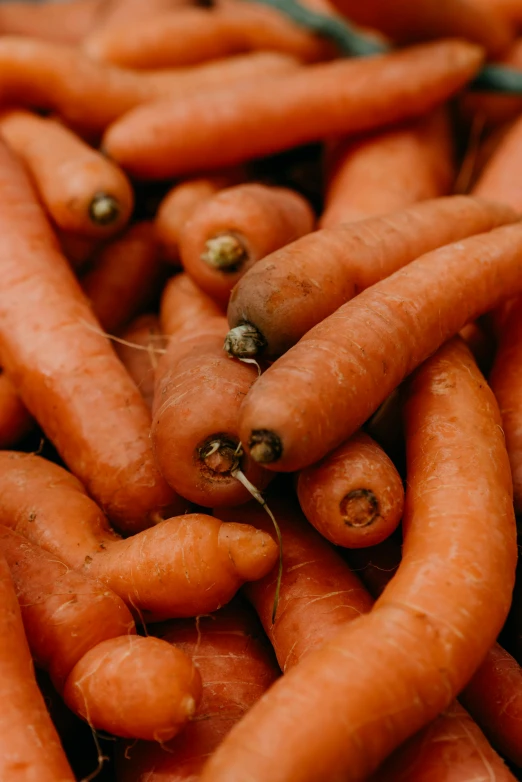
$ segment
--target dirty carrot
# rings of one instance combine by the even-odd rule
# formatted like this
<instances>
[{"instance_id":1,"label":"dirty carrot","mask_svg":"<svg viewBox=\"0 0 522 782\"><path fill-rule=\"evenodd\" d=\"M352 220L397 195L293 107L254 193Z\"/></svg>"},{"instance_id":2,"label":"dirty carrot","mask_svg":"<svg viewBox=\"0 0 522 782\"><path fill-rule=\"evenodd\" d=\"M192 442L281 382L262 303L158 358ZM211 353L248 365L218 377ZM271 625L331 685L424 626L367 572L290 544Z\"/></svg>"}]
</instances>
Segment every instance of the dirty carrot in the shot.
<instances>
[{"instance_id":1,"label":"dirty carrot","mask_svg":"<svg viewBox=\"0 0 522 782\"><path fill-rule=\"evenodd\" d=\"M164 351L166 340L162 335L158 317L153 314L144 314L133 320L129 325L119 336L122 341L115 341L114 347L118 356L138 388L147 405L151 409L154 395L155 371L160 357Z\"/></svg>"},{"instance_id":2,"label":"dirty carrot","mask_svg":"<svg viewBox=\"0 0 522 782\"><path fill-rule=\"evenodd\" d=\"M179 244L181 260L184 269L195 281L200 288L225 307L231 290L248 269L260 259L313 230L315 218L312 208L302 196L290 189L254 183L247 183L224 189L212 196L196 207L182 229Z\"/></svg>"},{"instance_id":3,"label":"dirty carrot","mask_svg":"<svg viewBox=\"0 0 522 782\"><path fill-rule=\"evenodd\" d=\"M319 223L321 228L329 228L342 223L395 211L417 202L449 194L454 178L453 152L448 117L444 112L437 112L430 116L392 130L382 131L357 139L349 138L332 143L327 151L326 166L327 182L325 196L325 207Z\"/></svg>"},{"instance_id":4,"label":"dirty carrot","mask_svg":"<svg viewBox=\"0 0 522 782\"><path fill-rule=\"evenodd\" d=\"M389 536L400 523L404 500L404 491L401 479L392 461L374 440L363 432L358 432L318 463L300 472L297 482L297 491L300 505L308 521L328 540L337 545L352 548L366 547L376 545Z\"/></svg>"},{"instance_id":5,"label":"dirty carrot","mask_svg":"<svg viewBox=\"0 0 522 782\"><path fill-rule=\"evenodd\" d=\"M9 448L17 444L33 427L33 420L23 404L16 390L9 377L4 372L0 372L0 448L4 449Z\"/></svg>"},{"instance_id":6,"label":"dirty carrot","mask_svg":"<svg viewBox=\"0 0 522 782\"><path fill-rule=\"evenodd\" d=\"M188 328L209 318L222 316L223 312L217 303L201 290L187 274L181 273L170 279L165 286L162 295L160 305L160 321L162 332L169 337L182 329Z\"/></svg>"},{"instance_id":7,"label":"dirty carrot","mask_svg":"<svg viewBox=\"0 0 522 782\"><path fill-rule=\"evenodd\" d=\"M0 6L0 29L3 35L15 35L41 38L50 41L73 44L80 42L92 29L104 12L105 0L66 0L58 5L52 2L21 2L15 0L11 2L3 2Z\"/></svg>"},{"instance_id":8,"label":"dirty carrot","mask_svg":"<svg viewBox=\"0 0 522 782\"><path fill-rule=\"evenodd\" d=\"M239 163L326 137L373 129L382 125L420 116L448 98L464 86L480 67L483 53L477 46L460 41L443 41L385 55L306 66L290 74L264 79L253 93L250 85L224 87L211 93L194 94L181 102L167 100L140 107L112 125L104 136L104 146L110 156L135 175L151 178L177 176L200 169L203 160L207 169Z\"/></svg>"},{"instance_id":9,"label":"dirty carrot","mask_svg":"<svg viewBox=\"0 0 522 782\"><path fill-rule=\"evenodd\" d=\"M493 643L509 612L517 552L510 472L497 404L466 346L457 339L447 344L421 367L410 382L405 415L408 450L408 482L403 559L396 574L368 615L363 615L342 629L319 650L311 653L271 688L270 692L235 726L206 766L201 782L242 781L247 767L252 782L306 782L330 778L358 780L369 774L399 745L443 711L466 684Z\"/></svg>"},{"instance_id":10,"label":"dirty carrot","mask_svg":"<svg viewBox=\"0 0 522 782\"><path fill-rule=\"evenodd\" d=\"M501 202L511 206L517 213L522 213L522 186L519 175L522 171L522 119L517 119L509 129L483 170L473 190L474 195Z\"/></svg>"},{"instance_id":11,"label":"dirty carrot","mask_svg":"<svg viewBox=\"0 0 522 782\"><path fill-rule=\"evenodd\" d=\"M246 358L257 354L271 358L281 355L299 340L304 334L343 304L366 288L378 282L425 253L447 244L515 220L515 213L503 205L488 203L465 196L452 196L414 205L388 216L373 218L353 224L318 231L306 236L260 261L243 277L232 293L228 309L228 316L231 329L227 342L227 350L233 355Z\"/></svg>"}]
</instances>

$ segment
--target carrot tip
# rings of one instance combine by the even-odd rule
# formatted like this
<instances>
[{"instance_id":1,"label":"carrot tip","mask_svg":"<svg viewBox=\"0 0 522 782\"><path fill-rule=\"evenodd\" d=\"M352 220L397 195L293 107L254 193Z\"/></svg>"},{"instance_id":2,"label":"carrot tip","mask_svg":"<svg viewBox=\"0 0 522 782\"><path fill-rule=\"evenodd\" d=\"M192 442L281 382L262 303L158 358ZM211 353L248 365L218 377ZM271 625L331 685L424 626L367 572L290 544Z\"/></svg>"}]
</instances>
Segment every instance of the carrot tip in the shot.
<instances>
[{"instance_id":1,"label":"carrot tip","mask_svg":"<svg viewBox=\"0 0 522 782\"><path fill-rule=\"evenodd\" d=\"M228 273L233 273L238 271L248 257L248 252L243 242L235 234L222 234L207 240L205 244L205 251L201 256L201 260L214 269Z\"/></svg>"},{"instance_id":2,"label":"carrot tip","mask_svg":"<svg viewBox=\"0 0 522 782\"><path fill-rule=\"evenodd\" d=\"M282 444L280 439L275 433L268 430L254 430L251 435L249 442L249 448L251 457L258 463L263 464L271 463L277 461L282 456Z\"/></svg>"},{"instance_id":3,"label":"carrot tip","mask_svg":"<svg viewBox=\"0 0 522 782\"><path fill-rule=\"evenodd\" d=\"M91 220L97 225L103 226L112 224L117 220L120 215L120 206L118 202L113 196L103 193L98 193L93 198L89 207L89 215Z\"/></svg>"},{"instance_id":4,"label":"carrot tip","mask_svg":"<svg viewBox=\"0 0 522 782\"><path fill-rule=\"evenodd\" d=\"M359 528L368 526L379 516L379 504L376 496L370 489L356 489L349 492L340 502L340 510L345 524L349 526Z\"/></svg>"},{"instance_id":5,"label":"carrot tip","mask_svg":"<svg viewBox=\"0 0 522 782\"><path fill-rule=\"evenodd\" d=\"M225 339L224 349L230 356L243 359L246 358L251 358L258 355L266 345L266 341L261 333L256 327L249 323L245 323L230 330Z\"/></svg>"},{"instance_id":6,"label":"carrot tip","mask_svg":"<svg viewBox=\"0 0 522 782\"><path fill-rule=\"evenodd\" d=\"M237 466L239 459L237 447L230 439L215 434L213 437L207 439L203 445L198 450L199 458L213 477L219 476L228 477Z\"/></svg>"}]
</instances>

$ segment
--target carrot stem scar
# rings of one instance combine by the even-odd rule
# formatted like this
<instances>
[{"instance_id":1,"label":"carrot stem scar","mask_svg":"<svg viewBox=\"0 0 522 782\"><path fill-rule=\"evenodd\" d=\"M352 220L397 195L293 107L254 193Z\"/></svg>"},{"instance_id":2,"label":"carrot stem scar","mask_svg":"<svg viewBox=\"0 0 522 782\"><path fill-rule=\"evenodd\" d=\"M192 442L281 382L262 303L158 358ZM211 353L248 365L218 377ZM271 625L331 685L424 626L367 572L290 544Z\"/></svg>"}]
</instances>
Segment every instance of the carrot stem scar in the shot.
<instances>
[{"instance_id":1,"label":"carrot stem scar","mask_svg":"<svg viewBox=\"0 0 522 782\"><path fill-rule=\"evenodd\" d=\"M373 491L366 489L357 489L349 492L340 502L340 509L345 523L350 526L357 527L364 527L369 525L379 516L379 503Z\"/></svg>"},{"instance_id":2,"label":"carrot stem scar","mask_svg":"<svg viewBox=\"0 0 522 782\"><path fill-rule=\"evenodd\" d=\"M238 358L250 358L256 356L262 351L266 344L265 340L261 333L256 327L249 323L245 323L235 327L229 331L226 337L224 345L224 349L230 356Z\"/></svg>"},{"instance_id":3,"label":"carrot stem scar","mask_svg":"<svg viewBox=\"0 0 522 782\"><path fill-rule=\"evenodd\" d=\"M251 435L249 442L249 449L251 457L259 464L267 464L278 460L282 453L282 444L280 439L275 433L268 430L254 430Z\"/></svg>"},{"instance_id":4,"label":"carrot stem scar","mask_svg":"<svg viewBox=\"0 0 522 782\"><path fill-rule=\"evenodd\" d=\"M120 207L118 201L111 195L104 193L99 193L94 196L89 208L89 215L92 221L98 225L109 225L117 220L120 214Z\"/></svg>"},{"instance_id":5,"label":"carrot stem scar","mask_svg":"<svg viewBox=\"0 0 522 782\"><path fill-rule=\"evenodd\" d=\"M207 239L205 245L205 250L201 257L204 262L211 267L224 272L233 272L237 271L247 258L248 254L247 250L241 239L233 234L223 234Z\"/></svg>"}]
</instances>

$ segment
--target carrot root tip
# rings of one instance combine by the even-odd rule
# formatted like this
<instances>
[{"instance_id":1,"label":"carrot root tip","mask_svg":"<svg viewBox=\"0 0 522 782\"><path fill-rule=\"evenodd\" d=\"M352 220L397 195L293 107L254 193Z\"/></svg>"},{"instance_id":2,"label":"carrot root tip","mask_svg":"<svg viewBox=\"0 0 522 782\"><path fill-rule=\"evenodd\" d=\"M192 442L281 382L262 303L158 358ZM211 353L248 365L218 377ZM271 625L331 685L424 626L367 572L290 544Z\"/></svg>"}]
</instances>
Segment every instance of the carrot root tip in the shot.
<instances>
[{"instance_id":1,"label":"carrot root tip","mask_svg":"<svg viewBox=\"0 0 522 782\"><path fill-rule=\"evenodd\" d=\"M379 506L378 499L372 491L367 489L356 489L349 492L340 502L340 509L344 523L348 526L359 528L369 526L379 515Z\"/></svg>"},{"instance_id":2,"label":"carrot root tip","mask_svg":"<svg viewBox=\"0 0 522 782\"><path fill-rule=\"evenodd\" d=\"M227 273L232 273L237 272L248 258L248 252L242 240L235 234L230 233L216 236L207 240L205 244L205 251L200 257L207 265L219 271Z\"/></svg>"},{"instance_id":3,"label":"carrot root tip","mask_svg":"<svg viewBox=\"0 0 522 782\"><path fill-rule=\"evenodd\" d=\"M252 358L258 355L266 345L266 341L260 331L253 325L249 323L244 323L230 330L225 339L224 350L231 356L237 358Z\"/></svg>"},{"instance_id":4,"label":"carrot root tip","mask_svg":"<svg viewBox=\"0 0 522 782\"><path fill-rule=\"evenodd\" d=\"M205 467L212 476L230 476L233 470L237 467L240 457L237 450L237 444L230 439L218 435L214 435L206 440L198 449L198 454L199 458Z\"/></svg>"},{"instance_id":5,"label":"carrot root tip","mask_svg":"<svg viewBox=\"0 0 522 782\"><path fill-rule=\"evenodd\" d=\"M97 193L93 198L89 207L89 216L92 222L100 226L105 226L113 223L120 217L120 206L117 200L111 195L104 193Z\"/></svg>"},{"instance_id":6,"label":"carrot root tip","mask_svg":"<svg viewBox=\"0 0 522 782\"><path fill-rule=\"evenodd\" d=\"M280 439L275 433L268 430L254 430L251 435L249 442L249 449L252 459L260 464L268 464L276 461L282 456L282 444Z\"/></svg>"}]
</instances>

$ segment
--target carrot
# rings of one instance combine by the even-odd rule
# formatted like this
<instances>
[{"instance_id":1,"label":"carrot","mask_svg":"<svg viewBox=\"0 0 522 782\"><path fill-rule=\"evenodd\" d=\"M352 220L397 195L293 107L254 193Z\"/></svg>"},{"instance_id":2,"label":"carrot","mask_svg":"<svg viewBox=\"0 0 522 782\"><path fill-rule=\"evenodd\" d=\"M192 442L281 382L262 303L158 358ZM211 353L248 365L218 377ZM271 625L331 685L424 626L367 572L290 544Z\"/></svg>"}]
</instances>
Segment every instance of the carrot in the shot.
<instances>
[{"instance_id":1,"label":"carrot","mask_svg":"<svg viewBox=\"0 0 522 782\"><path fill-rule=\"evenodd\" d=\"M145 404L105 338L99 334L100 328L70 268L58 249L56 240L23 170L5 147L0 147L0 186L4 196L0 218L2 286L0 292L0 351L3 365L29 412L33 415L68 465L85 483L90 493L99 500L112 519L128 531L140 529L150 525L165 508L184 509L185 503L176 497L160 475L154 462L149 440L150 417Z\"/></svg>"},{"instance_id":2,"label":"carrot","mask_svg":"<svg viewBox=\"0 0 522 782\"><path fill-rule=\"evenodd\" d=\"M153 222L143 221L128 228L125 233L108 244L96 255L90 268L79 280L84 292L90 301L95 314L101 325L108 333L113 333L129 323L132 318L149 305L155 294L159 292L164 270L160 257L160 247Z\"/></svg>"},{"instance_id":3,"label":"carrot","mask_svg":"<svg viewBox=\"0 0 522 782\"><path fill-rule=\"evenodd\" d=\"M58 239L62 253L76 272L82 270L95 253L101 248L102 244L99 239L94 239L90 237L81 236L74 233L64 232L59 229L55 228L55 233Z\"/></svg>"},{"instance_id":4,"label":"carrot","mask_svg":"<svg viewBox=\"0 0 522 782\"><path fill-rule=\"evenodd\" d=\"M494 641L508 613L516 563L516 535L509 468L496 402L463 342L454 340L429 359L412 379L405 414L408 449L408 490L403 561L371 613L349 624L282 678L230 733L205 768L200 782L243 781L246 767L253 782L306 781L320 779L359 780L373 771L395 748L445 709L469 680Z\"/></svg>"},{"instance_id":5,"label":"carrot","mask_svg":"<svg viewBox=\"0 0 522 782\"><path fill-rule=\"evenodd\" d=\"M404 492L401 479L393 463L381 448L366 433L358 432L318 463L302 471L298 476L297 489L300 505L308 521L328 540L335 544L351 548L356 548L376 545L391 534L400 522L403 508Z\"/></svg>"},{"instance_id":6,"label":"carrot","mask_svg":"<svg viewBox=\"0 0 522 782\"><path fill-rule=\"evenodd\" d=\"M180 9L151 15L145 19L131 19L118 28L113 27L92 35L84 44L84 50L93 58L128 68L149 69L194 65L209 60L254 50L277 51L290 54L305 62L313 62L327 58L335 53L335 48L326 40L297 25L275 9L236 1L225 4L221 3L211 9L195 8Z\"/></svg>"},{"instance_id":7,"label":"carrot","mask_svg":"<svg viewBox=\"0 0 522 782\"><path fill-rule=\"evenodd\" d=\"M347 559L350 566L361 579L374 598L378 598L382 593L395 574L401 562L401 548L391 538L387 539L372 547L357 549L351 549L347 554Z\"/></svg>"},{"instance_id":8,"label":"carrot","mask_svg":"<svg viewBox=\"0 0 522 782\"><path fill-rule=\"evenodd\" d=\"M522 214L522 185L519 181L518 172L522 172L522 119L518 119L511 127L500 143L493 155L484 168L478 181L473 190L475 195L504 203L510 206L518 212Z\"/></svg>"},{"instance_id":9,"label":"carrot","mask_svg":"<svg viewBox=\"0 0 522 782\"><path fill-rule=\"evenodd\" d=\"M232 604L209 616L191 620L170 622L156 630L164 640L176 645L196 661L203 680L203 694L197 719L187 725L182 735L164 745L140 742L127 746L117 754L117 782L159 782L167 779L171 782L193 782L198 778L205 761L230 729L274 681L278 674L277 667L257 624L242 604Z\"/></svg>"},{"instance_id":10,"label":"carrot","mask_svg":"<svg viewBox=\"0 0 522 782\"><path fill-rule=\"evenodd\" d=\"M0 451L1 475L0 513L3 523L52 553L69 566L92 578L98 578L124 600L141 618L145 620L204 614L228 602L245 580L260 578L272 568L278 556L277 546L268 535L245 524L222 524L212 517L201 514L190 514L169 519L141 533L123 540L111 530L105 517L74 476L37 456ZM67 514L60 513L58 509L67 507Z\"/></svg>"},{"instance_id":11,"label":"carrot","mask_svg":"<svg viewBox=\"0 0 522 782\"><path fill-rule=\"evenodd\" d=\"M1 527L0 532L0 547L9 565L14 582L30 649L37 664L49 670L55 687L63 694L70 708L89 722L93 728L109 730L117 735L152 739L171 738L192 715L200 695L201 685L199 674L185 654L156 639L132 637L135 630L132 616L121 599L99 582L88 579L11 530Z\"/></svg>"},{"instance_id":12,"label":"carrot","mask_svg":"<svg viewBox=\"0 0 522 782\"><path fill-rule=\"evenodd\" d=\"M25 636L19 607L7 564L4 559L0 557L0 587L1 593L0 632L2 639L0 646L0 694L2 705L0 716L0 734L2 738L2 751L0 755L0 778L10 782L72 782L75 778L70 768L34 677L33 664Z\"/></svg>"},{"instance_id":13,"label":"carrot","mask_svg":"<svg viewBox=\"0 0 522 782\"><path fill-rule=\"evenodd\" d=\"M146 4L139 0L112 0L104 10L104 14L99 18L98 23L92 31L93 36L101 34L110 29L119 29L130 21L145 20L154 14L158 14L179 7L192 4L193 0L149 0ZM86 46L91 37L87 37L82 44Z\"/></svg>"},{"instance_id":14,"label":"carrot","mask_svg":"<svg viewBox=\"0 0 522 782\"><path fill-rule=\"evenodd\" d=\"M98 152L92 149L72 132L58 123L23 110L8 110L0 115L0 134L11 149L21 158L28 170L47 211L56 224L66 231L97 237L107 236L117 232L128 222L133 206L133 196L130 184L121 170Z\"/></svg>"},{"instance_id":15,"label":"carrot","mask_svg":"<svg viewBox=\"0 0 522 782\"><path fill-rule=\"evenodd\" d=\"M313 230L315 217L309 203L297 193L289 189L254 183L248 183L221 190L197 206L181 230L179 243L181 259L184 269L206 293L224 305L228 302L230 291L247 270L260 259Z\"/></svg>"},{"instance_id":16,"label":"carrot","mask_svg":"<svg viewBox=\"0 0 522 782\"><path fill-rule=\"evenodd\" d=\"M496 341L493 333L484 326L484 320L472 322L466 325L459 333L466 343L471 351L479 367L485 376L489 376L494 361L496 350ZM506 305L501 305L501 309Z\"/></svg>"},{"instance_id":17,"label":"carrot","mask_svg":"<svg viewBox=\"0 0 522 782\"><path fill-rule=\"evenodd\" d=\"M265 487L273 476L255 464L251 459L242 457L238 450L239 440L237 430L239 410L244 397L258 376L257 369L251 365L231 360L223 352L222 346L227 327L226 317L209 317L197 326L188 323L182 335L178 332L172 339L166 353L160 360L156 374L151 435L156 462L169 484L189 500L205 507L242 504L250 498L250 493L235 476L238 467L259 490Z\"/></svg>"},{"instance_id":18,"label":"carrot","mask_svg":"<svg viewBox=\"0 0 522 782\"><path fill-rule=\"evenodd\" d=\"M522 25L522 9L519 0L473 0L474 4L482 6L488 10L493 10L500 16L505 19L508 23L516 28L520 28Z\"/></svg>"},{"instance_id":19,"label":"carrot","mask_svg":"<svg viewBox=\"0 0 522 782\"><path fill-rule=\"evenodd\" d=\"M14 0L10 2L2 2L0 6L0 32L4 35L16 35L34 37L56 42L74 44L79 42L89 33L103 13L106 5L105 0L62 0L59 5L52 2L22 2Z\"/></svg>"},{"instance_id":20,"label":"carrot","mask_svg":"<svg viewBox=\"0 0 522 782\"><path fill-rule=\"evenodd\" d=\"M204 321L209 318L222 316L223 312L217 303L198 288L191 278L186 273L181 273L170 279L163 290L160 306L160 321L162 332L169 336L186 327L190 329L193 324Z\"/></svg>"},{"instance_id":21,"label":"carrot","mask_svg":"<svg viewBox=\"0 0 522 782\"><path fill-rule=\"evenodd\" d=\"M452 143L447 115L438 112L425 118L385 132L380 131L358 139L348 137L332 145L326 160L328 182L326 187L325 206L320 222L320 227L329 228L339 224L398 210L416 202L449 194L454 178Z\"/></svg>"},{"instance_id":22,"label":"carrot","mask_svg":"<svg viewBox=\"0 0 522 782\"><path fill-rule=\"evenodd\" d=\"M159 357L164 349L166 340L162 335L158 317L153 314L145 314L133 320L121 335L122 342L115 342L114 346L118 356L138 388L148 407L152 409L155 382L154 373L157 366Z\"/></svg>"},{"instance_id":23,"label":"carrot","mask_svg":"<svg viewBox=\"0 0 522 782\"><path fill-rule=\"evenodd\" d=\"M493 308L521 287L522 225L516 224L502 227L446 246L427 254L360 294L314 328L293 348L268 369L251 390L242 405L239 427L240 438L254 460L278 471L291 471L311 465L354 433L408 374L467 323Z\"/></svg>"},{"instance_id":24,"label":"carrot","mask_svg":"<svg viewBox=\"0 0 522 782\"><path fill-rule=\"evenodd\" d=\"M9 377L3 371L0 375L0 448L5 449L17 444L32 428L33 422L30 415L24 406L18 394Z\"/></svg>"},{"instance_id":25,"label":"carrot","mask_svg":"<svg viewBox=\"0 0 522 782\"><path fill-rule=\"evenodd\" d=\"M356 224L320 230L305 237L258 262L236 286L231 296L228 311L229 324L232 328L227 341L227 349L233 356L246 357L258 354L271 358L283 354L313 327L358 293L388 276L430 250L514 220L516 216L507 207L486 203L463 196L453 196L411 206L392 215L370 219Z\"/></svg>"},{"instance_id":26,"label":"carrot","mask_svg":"<svg viewBox=\"0 0 522 782\"><path fill-rule=\"evenodd\" d=\"M481 65L481 52L476 46L459 41L443 41L385 55L308 66L295 72L266 78L253 94L250 86L230 85L212 93L194 94L181 103L173 100L166 100L140 107L113 123L104 136L103 144L109 155L134 175L149 178L162 178L181 175L200 169L203 160L207 169L239 163L333 135L369 130L385 124L419 116L456 93L474 74Z\"/></svg>"},{"instance_id":27,"label":"carrot","mask_svg":"<svg viewBox=\"0 0 522 782\"><path fill-rule=\"evenodd\" d=\"M487 91L474 90L468 93L464 93L461 100L461 107L465 117L473 119L488 127L496 128L500 124L517 119L522 108L522 101L521 96L498 93ZM518 70L522 70L522 40L518 38L503 57L502 62L509 67Z\"/></svg>"}]
</instances>

